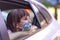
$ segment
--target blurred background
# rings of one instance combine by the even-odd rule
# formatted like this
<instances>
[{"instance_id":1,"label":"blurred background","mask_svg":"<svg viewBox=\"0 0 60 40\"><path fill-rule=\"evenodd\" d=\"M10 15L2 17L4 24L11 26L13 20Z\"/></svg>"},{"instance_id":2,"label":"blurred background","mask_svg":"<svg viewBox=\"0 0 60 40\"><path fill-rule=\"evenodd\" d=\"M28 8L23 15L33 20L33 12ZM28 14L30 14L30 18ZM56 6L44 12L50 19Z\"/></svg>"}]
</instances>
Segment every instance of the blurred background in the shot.
<instances>
[{"instance_id":1,"label":"blurred background","mask_svg":"<svg viewBox=\"0 0 60 40\"><path fill-rule=\"evenodd\" d=\"M51 15L54 16L58 23L60 23L60 0L35 0L39 2L40 2L45 5L48 9Z\"/></svg>"}]
</instances>

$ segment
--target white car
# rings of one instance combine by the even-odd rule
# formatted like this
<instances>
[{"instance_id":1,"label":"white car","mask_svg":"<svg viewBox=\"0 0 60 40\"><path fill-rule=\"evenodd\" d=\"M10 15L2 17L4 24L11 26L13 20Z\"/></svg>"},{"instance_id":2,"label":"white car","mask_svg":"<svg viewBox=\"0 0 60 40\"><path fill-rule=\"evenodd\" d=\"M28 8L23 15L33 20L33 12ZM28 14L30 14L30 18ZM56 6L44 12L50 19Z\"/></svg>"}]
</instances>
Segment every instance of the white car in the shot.
<instances>
[{"instance_id":1,"label":"white car","mask_svg":"<svg viewBox=\"0 0 60 40\"><path fill-rule=\"evenodd\" d=\"M54 40L56 36L56 32L59 31L60 27L60 24L58 24L54 17L52 17L46 7L42 4L36 1L31 0L29 1L25 1L11 0L5 1L1 0L0 3L0 40L13 40L11 39L18 40ZM34 24L39 28L36 30L32 30L35 32L31 32L31 34L26 36L20 37L20 36L19 31L17 35L15 32L15 36L13 32L13 37L12 35L8 35L6 25L6 18L8 14L9 11L13 9L20 9L21 8L26 9L30 9L27 11L29 11L31 19L33 24ZM19 37L17 37L18 35ZM60 40L59 38L58 40ZM24 34L24 33L23 32L23 34Z\"/></svg>"}]
</instances>

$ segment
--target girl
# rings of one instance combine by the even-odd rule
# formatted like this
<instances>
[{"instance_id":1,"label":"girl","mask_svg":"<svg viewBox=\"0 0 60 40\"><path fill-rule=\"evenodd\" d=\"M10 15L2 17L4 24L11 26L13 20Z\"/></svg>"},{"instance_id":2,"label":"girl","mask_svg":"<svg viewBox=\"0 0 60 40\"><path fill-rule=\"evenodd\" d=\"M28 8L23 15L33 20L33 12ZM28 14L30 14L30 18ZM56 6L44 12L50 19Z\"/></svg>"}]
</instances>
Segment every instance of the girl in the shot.
<instances>
[{"instance_id":1,"label":"girl","mask_svg":"<svg viewBox=\"0 0 60 40\"><path fill-rule=\"evenodd\" d=\"M14 40L19 37L22 37L23 35L23 37L29 34L33 33L34 32L29 30L33 30L38 28L37 27L33 25L32 24L31 22L29 13L24 9L14 9L10 11L7 17L7 24L8 32L10 39L10 40ZM25 32L28 31L30 32ZM19 31L19 32L18 33L18 31Z\"/></svg>"},{"instance_id":2,"label":"girl","mask_svg":"<svg viewBox=\"0 0 60 40\"><path fill-rule=\"evenodd\" d=\"M31 22L29 13L24 9L15 9L11 11L10 11L7 17L7 27L9 32L7 33L11 32L24 31L28 30L28 31L32 29L36 29L37 27L33 25L32 24Z\"/></svg>"}]
</instances>

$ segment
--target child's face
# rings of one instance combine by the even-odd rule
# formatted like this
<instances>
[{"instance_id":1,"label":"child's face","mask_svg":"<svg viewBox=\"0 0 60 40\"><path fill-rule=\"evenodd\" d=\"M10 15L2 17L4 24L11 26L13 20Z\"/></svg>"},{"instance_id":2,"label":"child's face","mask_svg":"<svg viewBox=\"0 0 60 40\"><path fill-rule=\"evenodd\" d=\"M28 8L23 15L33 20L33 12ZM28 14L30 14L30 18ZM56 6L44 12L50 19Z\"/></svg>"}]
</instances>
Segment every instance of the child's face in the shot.
<instances>
[{"instance_id":1,"label":"child's face","mask_svg":"<svg viewBox=\"0 0 60 40\"><path fill-rule=\"evenodd\" d=\"M23 24L26 22L31 22L31 21L29 16L25 16L21 18L20 23L19 23L17 28L21 28L22 29L23 28Z\"/></svg>"},{"instance_id":2,"label":"child's face","mask_svg":"<svg viewBox=\"0 0 60 40\"><path fill-rule=\"evenodd\" d=\"M31 21L29 16L26 16L22 17L20 22L24 23L26 21L31 22Z\"/></svg>"}]
</instances>

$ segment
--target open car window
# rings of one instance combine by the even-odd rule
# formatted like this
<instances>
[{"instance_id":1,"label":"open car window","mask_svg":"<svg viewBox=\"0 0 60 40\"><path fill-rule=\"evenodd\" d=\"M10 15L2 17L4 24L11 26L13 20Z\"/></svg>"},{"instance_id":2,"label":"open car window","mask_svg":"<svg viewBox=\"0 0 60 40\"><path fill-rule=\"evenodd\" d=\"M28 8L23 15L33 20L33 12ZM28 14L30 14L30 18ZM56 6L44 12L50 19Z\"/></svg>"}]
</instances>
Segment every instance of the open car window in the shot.
<instances>
[{"instance_id":1,"label":"open car window","mask_svg":"<svg viewBox=\"0 0 60 40\"><path fill-rule=\"evenodd\" d=\"M34 20L37 20L35 23L33 23L35 15L31 9L25 9L29 14L30 15L30 19L32 23L33 26L34 24L37 28L37 29L34 29L30 31L21 31L15 32L11 32L12 31L7 29L8 34L9 34L10 39L19 39L17 38L21 39L27 37L25 36L29 36L36 33L38 30L38 27L36 26L39 26L35 24L39 21L37 19ZM9 10L4 10L3 9L2 14L6 25L7 22L7 17L10 11L15 9L11 9ZM40 25L40 24L39 23L39 25ZM8 26L6 26L6 27L7 27ZM29 32L29 33L28 34L28 32ZM9 32L8 32L8 31L9 31Z\"/></svg>"}]
</instances>

